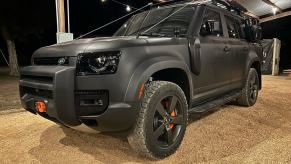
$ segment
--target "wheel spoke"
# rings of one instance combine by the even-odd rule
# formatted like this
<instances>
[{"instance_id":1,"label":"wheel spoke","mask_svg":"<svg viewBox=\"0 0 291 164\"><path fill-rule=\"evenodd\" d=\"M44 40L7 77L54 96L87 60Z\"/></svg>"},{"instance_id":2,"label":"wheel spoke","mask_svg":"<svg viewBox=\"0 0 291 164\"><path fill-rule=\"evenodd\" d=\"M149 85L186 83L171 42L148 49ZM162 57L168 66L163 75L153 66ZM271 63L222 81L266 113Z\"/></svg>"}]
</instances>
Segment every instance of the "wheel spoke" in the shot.
<instances>
[{"instance_id":1,"label":"wheel spoke","mask_svg":"<svg viewBox=\"0 0 291 164\"><path fill-rule=\"evenodd\" d=\"M255 85L256 81L256 78L254 77L252 77L250 81L250 82L252 86Z\"/></svg>"},{"instance_id":2,"label":"wheel spoke","mask_svg":"<svg viewBox=\"0 0 291 164\"><path fill-rule=\"evenodd\" d=\"M161 103L158 103L157 108L158 109L156 109L161 116L164 117L166 113L166 111Z\"/></svg>"},{"instance_id":3,"label":"wheel spoke","mask_svg":"<svg viewBox=\"0 0 291 164\"><path fill-rule=\"evenodd\" d=\"M178 100L176 96L172 96L171 102L169 110L169 112L170 114L173 110L174 111L175 108Z\"/></svg>"},{"instance_id":4,"label":"wheel spoke","mask_svg":"<svg viewBox=\"0 0 291 164\"><path fill-rule=\"evenodd\" d=\"M172 123L178 125L182 125L183 123L183 117L180 115L179 115L175 117L171 117L171 119L172 119L170 123Z\"/></svg>"},{"instance_id":5,"label":"wheel spoke","mask_svg":"<svg viewBox=\"0 0 291 164\"><path fill-rule=\"evenodd\" d=\"M165 129L165 125L162 124L161 126L154 131L153 135L155 139L159 139L157 138L160 137L163 133L164 135Z\"/></svg>"},{"instance_id":6,"label":"wheel spoke","mask_svg":"<svg viewBox=\"0 0 291 164\"><path fill-rule=\"evenodd\" d=\"M174 141L174 136L172 130L170 129L168 130L167 131L167 138L168 144L172 144L174 142L173 139Z\"/></svg>"}]
</instances>

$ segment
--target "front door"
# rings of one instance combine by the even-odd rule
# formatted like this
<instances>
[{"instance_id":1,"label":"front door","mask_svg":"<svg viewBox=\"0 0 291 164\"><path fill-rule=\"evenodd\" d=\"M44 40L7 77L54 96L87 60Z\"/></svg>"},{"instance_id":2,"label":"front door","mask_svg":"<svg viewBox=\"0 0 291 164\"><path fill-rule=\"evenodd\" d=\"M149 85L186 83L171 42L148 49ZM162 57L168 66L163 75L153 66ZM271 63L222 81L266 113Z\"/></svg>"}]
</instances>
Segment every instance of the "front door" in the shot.
<instances>
[{"instance_id":1,"label":"front door","mask_svg":"<svg viewBox=\"0 0 291 164\"><path fill-rule=\"evenodd\" d=\"M213 10L206 9L204 16L200 34L200 36L190 40L191 67L193 74L194 98L193 104L196 105L211 98L214 98L230 91L229 85L231 81L232 77L232 70L234 66L231 56L231 50L226 41L224 35L222 26L221 15L219 12L211 11ZM211 31L210 33L204 33L202 30L209 27L214 29L207 29L208 32ZM201 62L196 62L199 60Z\"/></svg>"}]
</instances>

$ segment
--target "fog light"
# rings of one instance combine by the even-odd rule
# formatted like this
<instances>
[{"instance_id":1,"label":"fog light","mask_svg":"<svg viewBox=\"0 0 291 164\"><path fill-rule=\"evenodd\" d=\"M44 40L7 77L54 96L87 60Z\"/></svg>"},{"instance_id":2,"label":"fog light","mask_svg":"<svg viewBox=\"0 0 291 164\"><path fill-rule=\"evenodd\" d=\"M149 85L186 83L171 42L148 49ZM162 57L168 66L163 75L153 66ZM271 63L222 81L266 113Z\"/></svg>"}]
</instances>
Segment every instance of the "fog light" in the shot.
<instances>
[{"instance_id":1,"label":"fog light","mask_svg":"<svg viewBox=\"0 0 291 164\"><path fill-rule=\"evenodd\" d=\"M38 112L42 113L46 112L46 103L42 101L39 101L35 102L35 107Z\"/></svg>"}]
</instances>

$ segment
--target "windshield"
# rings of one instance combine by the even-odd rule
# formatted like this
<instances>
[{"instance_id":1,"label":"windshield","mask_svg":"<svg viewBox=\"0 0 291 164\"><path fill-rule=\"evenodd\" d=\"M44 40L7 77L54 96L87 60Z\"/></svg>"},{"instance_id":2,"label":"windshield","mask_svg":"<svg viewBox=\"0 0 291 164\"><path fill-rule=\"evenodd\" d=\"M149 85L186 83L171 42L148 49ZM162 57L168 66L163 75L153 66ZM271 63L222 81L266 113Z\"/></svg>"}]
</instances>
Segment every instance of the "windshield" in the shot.
<instances>
[{"instance_id":1,"label":"windshield","mask_svg":"<svg viewBox=\"0 0 291 164\"><path fill-rule=\"evenodd\" d=\"M127 22L123 24L120 28L113 36L135 36L139 35L152 36L157 36L174 37L177 29L179 30L179 36L186 36L195 8L192 6L187 6L183 5L185 6L172 7L156 9L151 10L140 13L131 17Z\"/></svg>"}]
</instances>

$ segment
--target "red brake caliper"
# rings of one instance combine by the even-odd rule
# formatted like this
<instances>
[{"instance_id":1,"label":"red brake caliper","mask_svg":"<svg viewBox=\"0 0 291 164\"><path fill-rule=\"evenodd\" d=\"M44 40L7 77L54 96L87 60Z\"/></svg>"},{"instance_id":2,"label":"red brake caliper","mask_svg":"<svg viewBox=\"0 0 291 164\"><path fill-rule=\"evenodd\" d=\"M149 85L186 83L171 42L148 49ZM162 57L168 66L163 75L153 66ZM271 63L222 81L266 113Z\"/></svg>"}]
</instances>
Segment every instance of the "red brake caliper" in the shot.
<instances>
[{"instance_id":1,"label":"red brake caliper","mask_svg":"<svg viewBox=\"0 0 291 164\"><path fill-rule=\"evenodd\" d=\"M170 116L175 117L176 115L175 110L171 112L170 115ZM174 125L172 122L169 126L171 130L174 126Z\"/></svg>"},{"instance_id":2,"label":"red brake caliper","mask_svg":"<svg viewBox=\"0 0 291 164\"><path fill-rule=\"evenodd\" d=\"M164 104L167 110L170 106L170 102L169 101L165 101L165 104ZM169 112L170 116L175 117L176 115L176 111L175 113L176 109L174 109L170 114ZM170 123L169 126L170 129L173 129L174 125L173 123Z\"/></svg>"}]
</instances>

